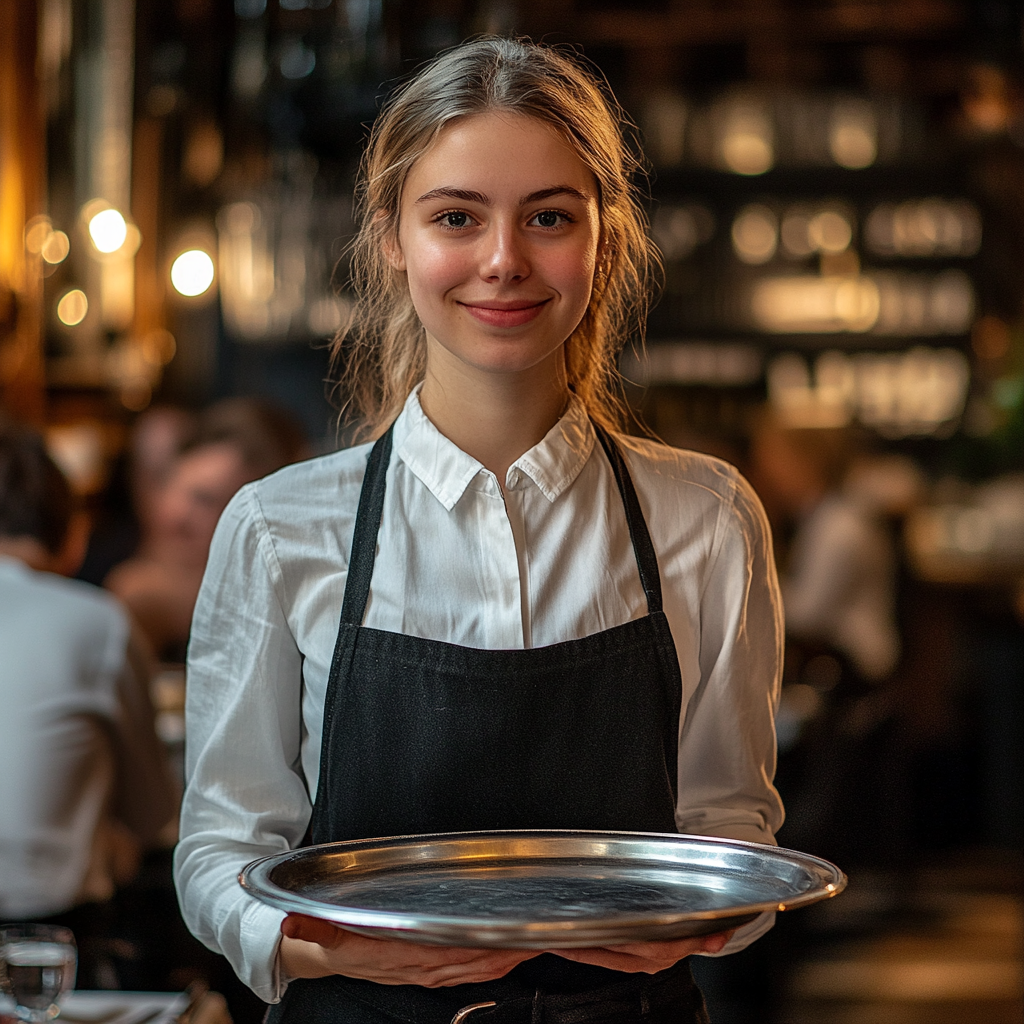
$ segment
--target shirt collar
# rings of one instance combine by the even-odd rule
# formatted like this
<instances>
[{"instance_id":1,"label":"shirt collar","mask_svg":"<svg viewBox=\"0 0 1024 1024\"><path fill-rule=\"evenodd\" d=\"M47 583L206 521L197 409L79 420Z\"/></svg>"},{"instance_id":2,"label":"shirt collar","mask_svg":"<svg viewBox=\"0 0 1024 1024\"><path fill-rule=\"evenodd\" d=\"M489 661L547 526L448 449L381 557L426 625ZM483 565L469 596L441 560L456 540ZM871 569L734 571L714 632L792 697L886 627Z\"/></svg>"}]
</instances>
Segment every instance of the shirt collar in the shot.
<instances>
[{"instance_id":1,"label":"shirt collar","mask_svg":"<svg viewBox=\"0 0 1024 1024\"><path fill-rule=\"evenodd\" d=\"M473 480L485 471L484 467L438 431L422 410L418 387L410 395L394 426L394 448L399 457L448 511L458 502ZM596 439L592 425L582 403L572 395L567 410L542 440L517 460L509 470L517 469L530 478L549 501L555 501L578 476L590 455Z\"/></svg>"},{"instance_id":2,"label":"shirt collar","mask_svg":"<svg viewBox=\"0 0 1024 1024\"><path fill-rule=\"evenodd\" d=\"M530 477L549 501L553 502L572 484L589 458L596 440L594 429L583 405L573 394L565 413L543 439L515 462L514 466Z\"/></svg>"}]
</instances>

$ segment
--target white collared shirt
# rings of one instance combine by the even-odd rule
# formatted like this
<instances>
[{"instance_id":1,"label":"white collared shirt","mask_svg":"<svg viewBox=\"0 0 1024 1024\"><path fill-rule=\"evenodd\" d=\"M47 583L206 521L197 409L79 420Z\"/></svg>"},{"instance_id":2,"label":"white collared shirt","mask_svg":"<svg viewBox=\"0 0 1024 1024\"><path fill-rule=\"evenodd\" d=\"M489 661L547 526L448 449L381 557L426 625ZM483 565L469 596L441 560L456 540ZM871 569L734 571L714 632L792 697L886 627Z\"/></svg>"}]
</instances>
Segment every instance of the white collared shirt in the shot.
<instances>
[{"instance_id":1,"label":"white collared shirt","mask_svg":"<svg viewBox=\"0 0 1024 1024\"><path fill-rule=\"evenodd\" d=\"M243 488L230 503L218 526L194 616L188 662L186 790L175 876L186 921L201 941L225 954L245 982L268 1002L281 995L275 960L282 914L256 902L237 886L236 874L249 860L301 844L317 787L325 692L338 626L359 494L369 449L364 445L292 466ZM443 436L427 419L414 391L397 420L365 626L482 649L523 649L577 639L646 615L647 607L616 482L586 413L576 400L543 440L511 465L502 489L493 474ZM783 816L771 781L775 762L774 716L781 668L782 618L768 527L758 499L735 470L719 460L623 436L620 443L658 555L666 613L675 643L682 680L677 821L680 831L771 843ZM726 949L740 948L770 926L768 919L748 925Z\"/></svg>"}]
</instances>

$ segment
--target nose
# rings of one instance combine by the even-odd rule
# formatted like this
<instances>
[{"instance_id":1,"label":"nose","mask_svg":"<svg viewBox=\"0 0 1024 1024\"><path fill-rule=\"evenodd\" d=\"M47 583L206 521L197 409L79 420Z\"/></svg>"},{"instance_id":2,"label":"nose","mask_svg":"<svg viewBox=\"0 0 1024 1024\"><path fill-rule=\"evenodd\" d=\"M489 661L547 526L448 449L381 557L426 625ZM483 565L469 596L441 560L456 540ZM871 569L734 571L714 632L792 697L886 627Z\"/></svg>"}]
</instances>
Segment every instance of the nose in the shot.
<instances>
[{"instance_id":1,"label":"nose","mask_svg":"<svg viewBox=\"0 0 1024 1024\"><path fill-rule=\"evenodd\" d=\"M484 247L481 258L481 275L484 279L498 284L525 279L530 274L530 262L525 241L518 232L516 224L496 220L484 237Z\"/></svg>"}]
</instances>

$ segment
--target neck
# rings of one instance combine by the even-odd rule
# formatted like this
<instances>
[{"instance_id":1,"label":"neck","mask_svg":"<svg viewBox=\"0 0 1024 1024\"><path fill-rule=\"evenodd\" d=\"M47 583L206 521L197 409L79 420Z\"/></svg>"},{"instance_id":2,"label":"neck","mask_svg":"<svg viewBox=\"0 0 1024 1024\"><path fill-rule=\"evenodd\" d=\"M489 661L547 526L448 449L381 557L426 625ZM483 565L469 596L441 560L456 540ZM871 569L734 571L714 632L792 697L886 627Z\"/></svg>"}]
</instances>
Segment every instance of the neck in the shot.
<instances>
[{"instance_id":1,"label":"neck","mask_svg":"<svg viewBox=\"0 0 1024 1024\"><path fill-rule=\"evenodd\" d=\"M10 537L6 536L0 536L0 556L6 556L16 559L31 569L38 571L55 571L55 557L40 541L33 537L27 536Z\"/></svg>"},{"instance_id":2,"label":"neck","mask_svg":"<svg viewBox=\"0 0 1024 1024\"><path fill-rule=\"evenodd\" d=\"M442 434L492 472L503 487L510 466L527 451L541 441L563 414L570 395L565 377L563 357L560 350L541 364L518 373L499 373L479 371L458 361L436 343L428 343L428 361L420 401L425 414Z\"/></svg>"}]
</instances>

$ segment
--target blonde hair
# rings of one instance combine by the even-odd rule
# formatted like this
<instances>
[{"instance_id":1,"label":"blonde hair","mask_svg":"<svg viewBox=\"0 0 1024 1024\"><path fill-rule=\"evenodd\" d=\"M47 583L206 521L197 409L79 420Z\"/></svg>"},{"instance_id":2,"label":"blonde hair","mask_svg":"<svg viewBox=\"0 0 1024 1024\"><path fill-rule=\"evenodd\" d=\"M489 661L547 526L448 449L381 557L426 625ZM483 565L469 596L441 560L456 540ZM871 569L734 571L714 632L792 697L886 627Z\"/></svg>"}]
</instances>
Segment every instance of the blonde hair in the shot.
<instances>
[{"instance_id":1,"label":"blonde hair","mask_svg":"<svg viewBox=\"0 0 1024 1024\"><path fill-rule=\"evenodd\" d=\"M447 125L460 118L497 110L534 117L555 129L591 171L597 181L600 224L599 258L590 302L584 317L564 346L568 383L595 421L609 429L622 429L625 414L616 359L627 338L644 333L652 274L659 265L634 178L643 169L622 131L628 120L602 80L568 52L522 40L489 37L475 40L443 53L411 78L389 99L373 127L360 169L356 195L361 226L350 248L352 286L356 300L352 317L333 342L332 355L340 370L344 417L358 421L358 433L371 437L382 434L425 373L426 348L423 330L401 274L387 261L387 248L397 235L401 193L408 171Z\"/></svg>"}]
</instances>

